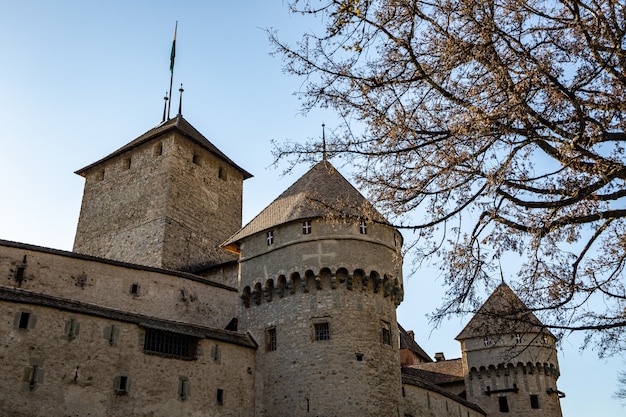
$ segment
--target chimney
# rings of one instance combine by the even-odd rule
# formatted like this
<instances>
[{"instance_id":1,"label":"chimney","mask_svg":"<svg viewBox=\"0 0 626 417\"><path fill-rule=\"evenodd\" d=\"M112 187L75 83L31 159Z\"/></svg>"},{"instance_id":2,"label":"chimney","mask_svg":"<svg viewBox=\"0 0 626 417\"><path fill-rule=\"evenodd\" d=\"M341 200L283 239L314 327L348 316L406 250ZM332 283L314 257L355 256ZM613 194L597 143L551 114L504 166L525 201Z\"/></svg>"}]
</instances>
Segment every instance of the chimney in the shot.
<instances>
[{"instance_id":1,"label":"chimney","mask_svg":"<svg viewBox=\"0 0 626 417\"><path fill-rule=\"evenodd\" d=\"M415 334L413 330L408 330L407 333L409 337L413 340L415 340Z\"/></svg>"},{"instance_id":2,"label":"chimney","mask_svg":"<svg viewBox=\"0 0 626 417\"><path fill-rule=\"evenodd\" d=\"M434 357L436 361L436 362L445 361L445 356L443 352L439 352L435 353Z\"/></svg>"}]
</instances>

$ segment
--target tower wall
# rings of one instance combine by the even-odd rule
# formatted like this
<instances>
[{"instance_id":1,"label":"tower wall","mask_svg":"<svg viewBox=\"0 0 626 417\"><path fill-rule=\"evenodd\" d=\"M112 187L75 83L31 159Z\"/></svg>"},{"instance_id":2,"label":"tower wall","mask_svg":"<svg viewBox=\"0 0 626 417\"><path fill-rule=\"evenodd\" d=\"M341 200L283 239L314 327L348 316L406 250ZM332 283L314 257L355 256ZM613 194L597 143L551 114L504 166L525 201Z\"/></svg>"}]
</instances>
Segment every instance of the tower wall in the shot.
<instances>
[{"instance_id":1,"label":"tower wall","mask_svg":"<svg viewBox=\"0 0 626 417\"><path fill-rule=\"evenodd\" d=\"M384 226L370 226L367 235L360 235L358 225L345 223L331 224L314 219L311 234L302 234L302 223L294 222L273 229L274 242L268 246L266 232L259 233L242 242L240 265L241 292L240 317L241 330L248 331L261 345L256 354L256 392L257 416L397 416L401 411L401 381L398 352L399 344L395 309L402 297L401 259L398 248L393 245L395 231ZM328 326L329 336L327 340L318 340L317 328Z\"/></svg>"},{"instance_id":2,"label":"tower wall","mask_svg":"<svg viewBox=\"0 0 626 417\"><path fill-rule=\"evenodd\" d=\"M479 405L490 415L501 415L503 406L507 408L512 415L523 417L529 416L561 417L560 398L556 383L559 376L559 372L555 339L552 335L540 333L526 333L524 334L504 334L496 337L480 338L470 338L462 341L463 358L466 374L467 399Z\"/></svg>"},{"instance_id":3,"label":"tower wall","mask_svg":"<svg viewBox=\"0 0 626 417\"><path fill-rule=\"evenodd\" d=\"M201 266L233 259L231 255L218 249L219 245L241 226L243 175L234 168L175 130L163 135L94 166L83 172L86 180L80 216L73 251L106 258L169 269L188 270Z\"/></svg>"}]
</instances>

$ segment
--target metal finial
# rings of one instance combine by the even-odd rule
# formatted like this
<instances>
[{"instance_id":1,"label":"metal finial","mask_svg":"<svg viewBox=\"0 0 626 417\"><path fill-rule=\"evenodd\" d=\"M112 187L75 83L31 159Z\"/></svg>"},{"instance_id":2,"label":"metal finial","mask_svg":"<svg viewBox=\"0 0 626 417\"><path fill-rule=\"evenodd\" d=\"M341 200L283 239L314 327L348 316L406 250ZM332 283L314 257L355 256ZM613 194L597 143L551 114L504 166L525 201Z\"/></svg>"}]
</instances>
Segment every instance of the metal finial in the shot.
<instances>
[{"instance_id":1,"label":"metal finial","mask_svg":"<svg viewBox=\"0 0 626 417\"><path fill-rule=\"evenodd\" d=\"M178 116L182 116L182 95L184 91L182 82L181 85L179 89L180 94L179 97L179 103Z\"/></svg>"},{"instance_id":2,"label":"metal finial","mask_svg":"<svg viewBox=\"0 0 626 417\"><path fill-rule=\"evenodd\" d=\"M500 259L498 259L500 270L501 280L501 284L505 284L505 280L504 280L502 268Z\"/></svg>"},{"instance_id":3,"label":"metal finial","mask_svg":"<svg viewBox=\"0 0 626 417\"><path fill-rule=\"evenodd\" d=\"M323 161L325 162L327 159L326 149L325 130L325 125L326 124L322 123L322 143L323 147L322 152L323 150Z\"/></svg>"},{"instance_id":4,"label":"metal finial","mask_svg":"<svg viewBox=\"0 0 626 417\"><path fill-rule=\"evenodd\" d=\"M168 101L168 95L166 91L164 98L164 107L163 111L162 122L165 122L166 118L167 105Z\"/></svg>"}]
</instances>

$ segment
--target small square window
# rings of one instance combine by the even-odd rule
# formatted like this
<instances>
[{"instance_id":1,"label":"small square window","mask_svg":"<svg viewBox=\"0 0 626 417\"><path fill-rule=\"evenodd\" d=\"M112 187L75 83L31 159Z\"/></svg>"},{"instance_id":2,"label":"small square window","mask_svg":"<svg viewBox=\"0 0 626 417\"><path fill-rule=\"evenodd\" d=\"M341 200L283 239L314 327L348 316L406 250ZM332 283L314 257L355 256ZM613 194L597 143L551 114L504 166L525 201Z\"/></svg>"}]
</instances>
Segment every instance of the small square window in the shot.
<instances>
[{"instance_id":1,"label":"small square window","mask_svg":"<svg viewBox=\"0 0 626 417\"><path fill-rule=\"evenodd\" d=\"M360 353L358 353L354 356L356 356L356 360L360 362L364 360L363 359L364 355Z\"/></svg>"},{"instance_id":2,"label":"small square window","mask_svg":"<svg viewBox=\"0 0 626 417\"><path fill-rule=\"evenodd\" d=\"M123 170L127 170L131 168L131 158L124 158L122 162L122 166Z\"/></svg>"},{"instance_id":3,"label":"small square window","mask_svg":"<svg viewBox=\"0 0 626 417\"><path fill-rule=\"evenodd\" d=\"M307 220L302 223L302 233L306 235L311 233L311 222Z\"/></svg>"},{"instance_id":4,"label":"small square window","mask_svg":"<svg viewBox=\"0 0 626 417\"><path fill-rule=\"evenodd\" d=\"M274 232L272 231L268 231L266 237L267 245L272 245L274 242Z\"/></svg>"},{"instance_id":5,"label":"small square window","mask_svg":"<svg viewBox=\"0 0 626 417\"><path fill-rule=\"evenodd\" d=\"M367 234L367 225L365 221L360 221L359 226L359 230L360 234Z\"/></svg>"},{"instance_id":6,"label":"small square window","mask_svg":"<svg viewBox=\"0 0 626 417\"><path fill-rule=\"evenodd\" d=\"M122 374L115 377L114 382L114 389L116 394L119 395L125 395L129 392L130 388L130 379L128 375L126 374Z\"/></svg>"},{"instance_id":7,"label":"small square window","mask_svg":"<svg viewBox=\"0 0 626 417\"><path fill-rule=\"evenodd\" d=\"M330 329L329 324L328 322L325 322L321 323L316 323L314 324L315 330L315 340L317 341L330 340Z\"/></svg>"}]
</instances>

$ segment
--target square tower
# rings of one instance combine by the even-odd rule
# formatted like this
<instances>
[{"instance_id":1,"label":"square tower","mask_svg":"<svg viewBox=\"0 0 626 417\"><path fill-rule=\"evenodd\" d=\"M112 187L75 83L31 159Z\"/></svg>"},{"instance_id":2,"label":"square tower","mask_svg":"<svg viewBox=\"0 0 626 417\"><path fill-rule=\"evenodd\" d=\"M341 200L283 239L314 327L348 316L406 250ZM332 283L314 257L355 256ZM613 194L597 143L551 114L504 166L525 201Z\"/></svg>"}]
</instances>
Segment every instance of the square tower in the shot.
<instances>
[{"instance_id":1,"label":"square tower","mask_svg":"<svg viewBox=\"0 0 626 417\"><path fill-rule=\"evenodd\" d=\"M180 115L163 123L102 159L75 172L86 179L80 215L73 250L80 253L116 260L167 269L191 271L214 264L232 260L232 256L217 247L241 227L243 181L252 176L233 162Z\"/></svg>"}]
</instances>

